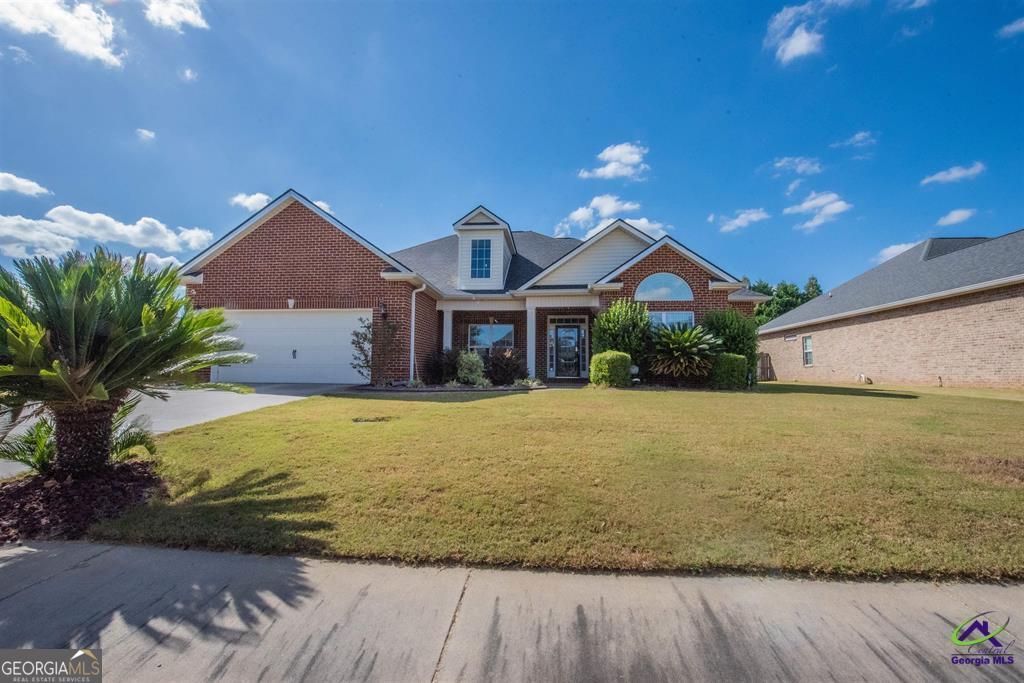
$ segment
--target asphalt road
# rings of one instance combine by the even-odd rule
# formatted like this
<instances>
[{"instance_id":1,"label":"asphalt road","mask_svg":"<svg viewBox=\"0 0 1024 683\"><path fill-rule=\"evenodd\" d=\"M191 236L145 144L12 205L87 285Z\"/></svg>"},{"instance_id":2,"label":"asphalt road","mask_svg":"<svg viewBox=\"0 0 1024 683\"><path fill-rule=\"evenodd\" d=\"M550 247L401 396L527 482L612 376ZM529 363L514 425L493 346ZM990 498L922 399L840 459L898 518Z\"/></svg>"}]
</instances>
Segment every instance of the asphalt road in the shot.
<instances>
[{"instance_id":1,"label":"asphalt road","mask_svg":"<svg viewBox=\"0 0 1024 683\"><path fill-rule=\"evenodd\" d=\"M978 613L995 608L1012 615L1007 633L1024 631L1024 589L1019 585L831 582L774 578L593 575L455 568L419 568L78 543L36 542L0 549L0 647L100 646L107 681L257 680L496 681L858 680L885 681L1022 680L1024 659L1019 643L1010 646L1018 662L1000 667L954 666L950 661L952 627Z\"/></svg>"}]
</instances>

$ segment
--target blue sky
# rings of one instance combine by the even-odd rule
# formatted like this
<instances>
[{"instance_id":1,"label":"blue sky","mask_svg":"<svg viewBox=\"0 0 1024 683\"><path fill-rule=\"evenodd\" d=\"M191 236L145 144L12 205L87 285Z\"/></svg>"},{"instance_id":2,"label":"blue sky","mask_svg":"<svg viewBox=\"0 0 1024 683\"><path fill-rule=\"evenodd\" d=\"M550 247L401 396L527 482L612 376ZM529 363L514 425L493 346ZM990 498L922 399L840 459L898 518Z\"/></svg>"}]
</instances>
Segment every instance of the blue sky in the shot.
<instances>
[{"instance_id":1,"label":"blue sky","mask_svg":"<svg viewBox=\"0 0 1024 683\"><path fill-rule=\"evenodd\" d=\"M7 0L0 13L0 259L102 243L129 254L141 248L182 261L244 219L264 195L273 196L290 187L327 204L340 219L388 251L449 234L452 222L481 202L518 228L580 236L615 215L667 233L739 276L803 282L811 272L828 288L872 266L884 249L942 235L996 235L1024 227L1024 2L812 0L803 4L721 2L670 4L214 2L189 0L101 3Z\"/></svg>"}]
</instances>

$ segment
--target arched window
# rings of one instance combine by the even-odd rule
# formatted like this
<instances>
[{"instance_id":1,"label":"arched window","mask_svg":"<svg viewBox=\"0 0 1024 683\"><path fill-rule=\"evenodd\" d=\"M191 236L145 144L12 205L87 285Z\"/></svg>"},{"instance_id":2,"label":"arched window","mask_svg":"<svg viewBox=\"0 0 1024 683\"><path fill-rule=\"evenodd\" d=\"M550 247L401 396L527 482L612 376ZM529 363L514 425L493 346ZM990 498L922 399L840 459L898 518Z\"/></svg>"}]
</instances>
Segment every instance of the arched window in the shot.
<instances>
[{"instance_id":1,"label":"arched window","mask_svg":"<svg viewBox=\"0 0 1024 683\"><path fill-rule=\"evenodd\" d=\"M693 301L693 294L691 288L683 279L673 274L664 272L651 275L644 279L637 288L634 299L638 301Z\"/></svg>"}]
</instances>

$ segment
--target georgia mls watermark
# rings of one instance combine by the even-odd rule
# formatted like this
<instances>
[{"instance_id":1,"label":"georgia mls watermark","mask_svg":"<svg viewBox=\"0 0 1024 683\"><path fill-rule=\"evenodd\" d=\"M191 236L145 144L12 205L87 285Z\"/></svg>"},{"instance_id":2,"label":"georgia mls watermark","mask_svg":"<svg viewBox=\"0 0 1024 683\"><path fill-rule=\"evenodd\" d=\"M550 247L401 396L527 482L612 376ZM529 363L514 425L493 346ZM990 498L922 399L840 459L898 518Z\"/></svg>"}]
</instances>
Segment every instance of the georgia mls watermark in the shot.
<instances>
[{"instance_id":1,"label":"georgia mls watermark","mask_svg":"<svg viewBox=\"0 0 1024 683\"><path fill-rule=\"evenodd\" d=\"M979 667L989 666L1014 665L1014 656L1010 649L1016 643L1016 639L1007 629L1010 622L1009 615L996 611L987 611L968 618L954 628L951 635L951 641L956 646L950 660L953 664Z\"/></svg>"},{"instance_id":2,"label":"georgia mls watermark","mask_svg":"<svg viewBox=\"0 0 1024 683\"><path fill-rule=\"evenodd\" d=\"M100 649L0 649L0 683L102 683L102 658Z\"/></svg>"}]
</instances>

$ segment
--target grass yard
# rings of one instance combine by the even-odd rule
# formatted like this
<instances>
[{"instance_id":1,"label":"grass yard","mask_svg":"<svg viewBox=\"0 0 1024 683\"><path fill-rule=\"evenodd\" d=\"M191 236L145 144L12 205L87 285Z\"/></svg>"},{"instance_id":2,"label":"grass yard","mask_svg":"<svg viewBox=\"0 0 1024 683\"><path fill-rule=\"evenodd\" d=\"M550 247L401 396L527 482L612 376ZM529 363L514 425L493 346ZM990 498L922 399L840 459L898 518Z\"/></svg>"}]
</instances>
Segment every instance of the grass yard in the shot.
<instances>
[{"instance_id":1,"label":"grass yard","mask_svg":"<svg viewBox=\"0 0 1024 683\"><path fill-rule=\"evenodd\" d=\"M367 395L311 398L174 432L159 439L161 470L170 483L172 496L92 529L93 538L258 552L587 569L793 571L835 575L1024 578L1024 392L889 389L766 384L753 393L638 390L553 390L523 394Z\"/></svg>"}]
</instances>

